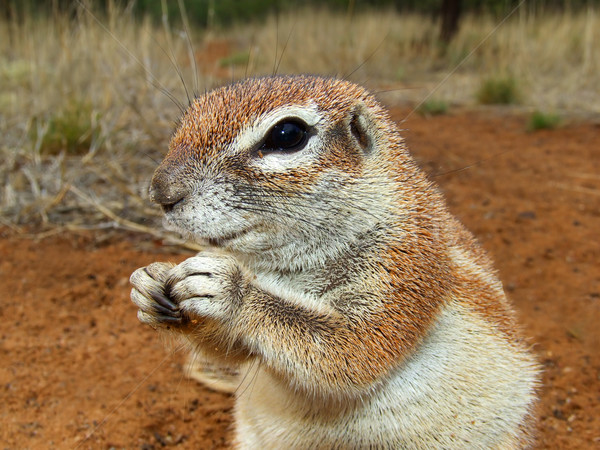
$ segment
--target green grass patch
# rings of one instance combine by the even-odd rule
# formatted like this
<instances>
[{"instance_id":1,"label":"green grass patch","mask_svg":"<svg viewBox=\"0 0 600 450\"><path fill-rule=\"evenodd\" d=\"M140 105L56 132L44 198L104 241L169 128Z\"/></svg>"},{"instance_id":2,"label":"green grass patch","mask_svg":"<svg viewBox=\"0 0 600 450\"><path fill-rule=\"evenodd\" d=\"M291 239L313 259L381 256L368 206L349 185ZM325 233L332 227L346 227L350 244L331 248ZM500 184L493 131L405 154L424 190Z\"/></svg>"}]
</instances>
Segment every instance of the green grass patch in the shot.
<instances>
[{"instance_id":1,"label":"green grass patch","mask_svg":"<svg viewBox=\"0 0 600 450\"><path fill-rule=\"evenodd\" d=\"M495 104L502 105L516 104L520 102L521 95L516 80L511 77L506 77L502 78L492 78L484 80L476 93L476 97L479 103L487 105Z\"/></svg>"},{"instance_id":2,"label":"green grass patch","mask_svg":"<svg viewBox=\"0 0 600 450\"><path fill-rule=\"evenodd\" d=\"M71 101L62 109L46 118L33 118L32 137L39 147L41 153L47 155L54 155L64 151L70 154L82 154L87 152L100 136L100 115L89 102L81 101Z\"/></svg>"},{"instance_id":3,"label":"green grass patch","mask_svg":"<svg viewBox=\"0 0 600 450\"><path fill-rule=\"evenodd\" d=\"M535 111L531 116L528 123L527 127L528 131L533 131L545 129L554 129L558 127L560 123L561 119L559 115L554 113L546 113L539 111Z\"/></svg>"},{"instance_id":4,"label":"green grass patch","mask_svg":"<svg viewBox=\"0 0 600 450\"><path fill-rule=\"evenodd\" d=\"M238 52L226 57L219 60L219 67L226 67L234 65L238 66L241 65L245 65L249 63L250 54L248 51Z\"/></svg>"},{"instance_id":5,"label":"green grass patch","mask_svg":"<svg viewBox=\"0 0 600 450\"><path fill-rule=\"evenodd\" d=\"M417 110L419 113L425 116L431 116L442 115L448 113L449 105L446 101L434 99L429 99L420 105Z\"/></svg>"}]
</instances>

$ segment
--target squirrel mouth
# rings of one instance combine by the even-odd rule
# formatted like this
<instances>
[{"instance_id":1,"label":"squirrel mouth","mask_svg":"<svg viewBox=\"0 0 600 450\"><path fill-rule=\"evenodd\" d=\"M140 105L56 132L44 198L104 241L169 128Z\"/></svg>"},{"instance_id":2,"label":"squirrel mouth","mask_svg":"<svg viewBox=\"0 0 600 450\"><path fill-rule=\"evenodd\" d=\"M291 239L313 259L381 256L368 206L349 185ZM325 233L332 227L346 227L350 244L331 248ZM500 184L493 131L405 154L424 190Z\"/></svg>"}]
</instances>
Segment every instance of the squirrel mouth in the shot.
<instances>
[{"instance_id":1,"label":"squirrel mouth","mask_svg":"<svg viewBox=\"0 0 600 450\"><path fill-rule=\"evenodd\" d=\"M217 247L222 247L245 234L246 234L254 227L249 227L239 231L214 238L208 238L207 240L210 245Z\"/></svg>"}]
</instances>

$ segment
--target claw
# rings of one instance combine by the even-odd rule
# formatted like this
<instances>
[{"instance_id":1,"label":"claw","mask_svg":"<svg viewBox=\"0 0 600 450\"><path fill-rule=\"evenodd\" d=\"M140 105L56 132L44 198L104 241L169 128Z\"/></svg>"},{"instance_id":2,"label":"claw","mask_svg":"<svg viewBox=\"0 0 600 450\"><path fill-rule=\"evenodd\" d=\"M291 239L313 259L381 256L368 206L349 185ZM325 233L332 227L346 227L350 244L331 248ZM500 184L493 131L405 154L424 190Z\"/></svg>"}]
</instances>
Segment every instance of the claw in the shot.
<instances>
[{"instance_id":1,"label":"claw","mask_svg":"<svg viewBox=\"0 0 600 450\"><path fill-rule=\"evenodd\" d=\"M163 315L173 317L179 317L179 311L177 310L173 310L163 306L161 304L157 303L153 305L152 306L153 311L154 311L160 315Z\"/></svg>"},{"instance_id":2,"label":"claw","mask_svg":"<svg viewBox=\"0 0 600 450\"><path fill-rule=\"evenodd\" d=\"M156 318L157 322L178 324L182 323L183 319L181 317L177 317L162 315L157 315Z\"/></svg>"},{"instance_id":3,"label":"claw","mask_svg":"<svg viewBox=\"0 0 600 450\"><path fill-rule=\"evenodd\" d=\"M165 308L166 312L170 311L174 312L179 310L178 305L172 301L165 295L161 292L152 292L152 296L153 300L155 300L157 304Z\"/></svg>"}]
</instances>

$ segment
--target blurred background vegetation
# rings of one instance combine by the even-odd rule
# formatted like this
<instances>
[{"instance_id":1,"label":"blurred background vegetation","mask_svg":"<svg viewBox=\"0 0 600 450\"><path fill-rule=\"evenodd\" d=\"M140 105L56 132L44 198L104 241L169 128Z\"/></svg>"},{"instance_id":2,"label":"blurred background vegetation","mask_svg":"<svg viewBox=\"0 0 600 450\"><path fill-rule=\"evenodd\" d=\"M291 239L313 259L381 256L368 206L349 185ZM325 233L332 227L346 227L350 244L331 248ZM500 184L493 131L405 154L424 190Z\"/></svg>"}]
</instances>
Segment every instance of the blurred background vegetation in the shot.
<instances>
[{"instance_id":1,"label":"blurred background vegetation","mask_svg":"<svg viewBox=\"0 0 600 450\"><path fill-rule=\"evenodd\" d=\"M490 14L500 19L509 11L517 6L521 6L531 12L539 13L576 11L600 5L600 0L408 0L242 0L96 0L92 2L85 0L4 0L1 5L5 19L11 20L33 15L44 15L67 13L75 17L82 2L99 13L106 13L117 5L126 10L130 10L138 17L150 16L155 22L161 21L166 14L177 22L182 8L186 11L191 25L202 28L226 27L238 22L264 19L271 14L294 11L300 8L323 8L342 13L353 14L375 9L387 8L400 12L411 12L441 18L441 37L447 40L454 35L461 16L465 14Z\"/></svg>"},{"instance_id":2,"label":"blurred background vegetation","mask_svg":"<svg viewBox=\"0 0 600 450\"><path fill-rule=\"evenodd\" d=\"M238 21L267 17L269 13L296 10L300 7L323 7L336 11L356 13L371 9L392 8L400 12L415 12L434 15L440 14L444 6L450 3L460 4L461 10L466 13L490 13L501 16L519 4L522 0L456 0L452 2L444 0L266 0L96 0L83 2L99 11L105 11L117 4L124 8L131 8L139 17L148 14L157 21L161 20L165 5L172 16L179 16L180 4L184 5L192 24L203 27L209 25L226 26ZM9 18L26 14L47 14L59 12L73 12L78 8L79 0L5 0L2 4L5 16ZM529 0L524 3L526 8L535 12L551 12L571 11L599 5L600 0Z\"/></svg>"},{"instance_id":3,"label":"blurred background vegetation","mask_svg":"<svg viewBox=\"0 0 600 450\"><path fill-rule=\"evenodd\" d=\"M523 126L533 130L559 126L565 116L600 114L600 0L366 0L276 0L108 0L86 1L62 0L4 0L0 5L0 223L11 226L31 222L53 224L81 222L113 226L117 216L138 223L150 223L161 214L146 201L147 182L166 148L173 125L193 95L240 78L276 73L309 73L343 77L367 86L387 105L398 106L428 116L451 113L456 107L513 108L528 117Z\"/></svg>"}]
</instances>

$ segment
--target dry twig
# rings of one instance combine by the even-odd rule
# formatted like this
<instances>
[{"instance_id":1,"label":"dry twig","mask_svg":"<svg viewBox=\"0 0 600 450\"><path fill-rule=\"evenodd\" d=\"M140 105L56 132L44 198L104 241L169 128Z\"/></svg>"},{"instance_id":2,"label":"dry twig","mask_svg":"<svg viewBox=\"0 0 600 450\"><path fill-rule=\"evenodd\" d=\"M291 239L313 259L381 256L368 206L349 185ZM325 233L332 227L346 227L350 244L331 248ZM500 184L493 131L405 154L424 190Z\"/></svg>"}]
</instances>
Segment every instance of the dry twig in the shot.
<instances>
[{"instance_id":1,"label":"dry twig","mask_svg":"<svg viewBox=\"0 0 600 450\"><path fill-rule=\"evenodd\" d=\"M70 186L69 190L86 202L91 205L104 215L112 220L120 226L126 229L151 235L161 239L171 241L184 248L195 251L200 251L204 248L197 244L187 242L174 236L129 220L122 218L106 207L83 192L75 186Z\"/></svg>"}]
</instances>

